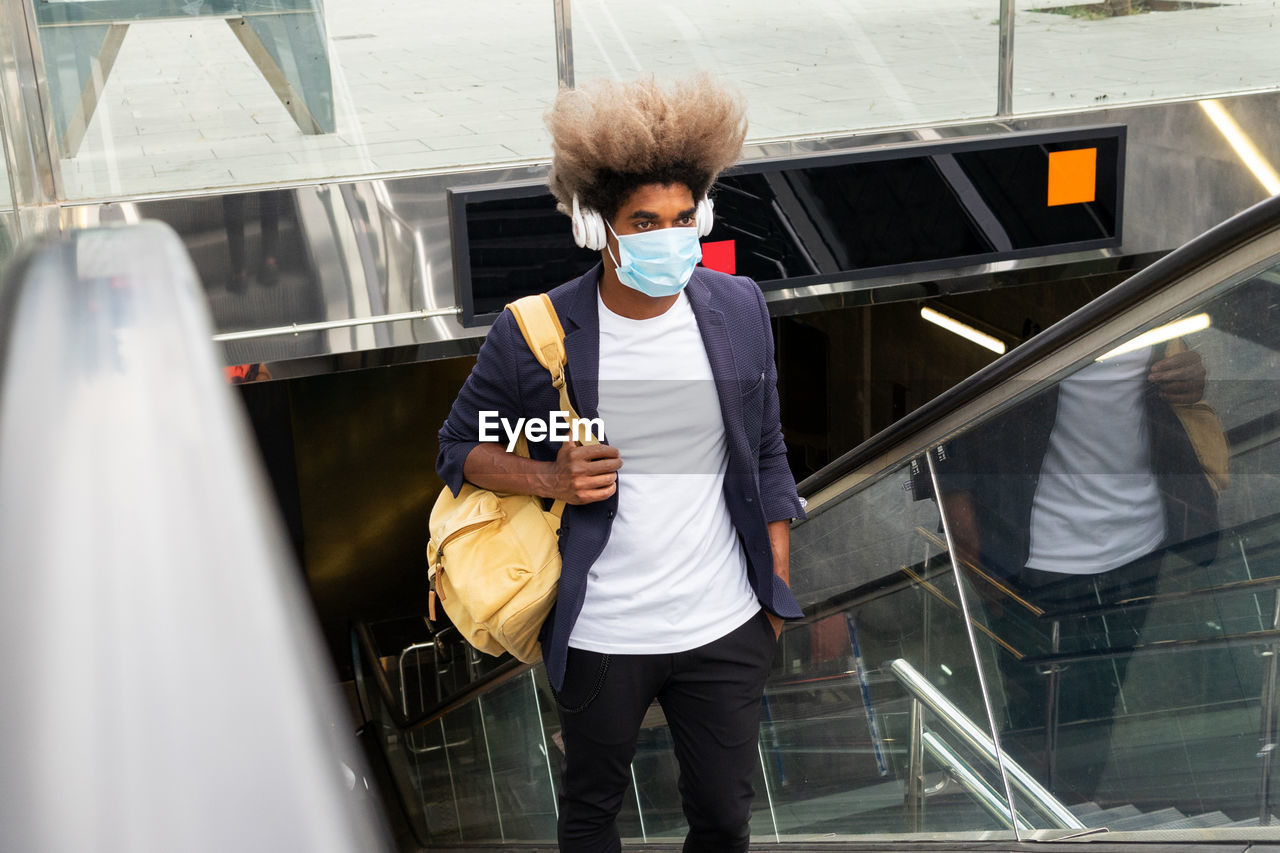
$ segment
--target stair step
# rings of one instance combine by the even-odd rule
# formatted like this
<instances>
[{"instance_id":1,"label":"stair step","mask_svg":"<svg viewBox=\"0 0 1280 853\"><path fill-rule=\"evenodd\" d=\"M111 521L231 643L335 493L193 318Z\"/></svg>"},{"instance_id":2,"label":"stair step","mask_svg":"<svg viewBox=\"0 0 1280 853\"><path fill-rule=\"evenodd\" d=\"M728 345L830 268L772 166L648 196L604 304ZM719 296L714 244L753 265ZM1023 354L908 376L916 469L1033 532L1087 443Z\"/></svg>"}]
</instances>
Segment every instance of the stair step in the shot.
<instances>
[{"instance_id":1,"label":"stair step","mask_svg":"<svg viewBox=\"0 0 1280 853\"><path fill-rule=\"evenodd\" d=\"M1090 828L1110 827L1110 822L1124 818L1140 815L1140 811L1134 805L1125 805L1108 809L1103 809L1080 817L1081 822Z\"/></svg>"},{"instance_id":2,"label":"stair step","mask_svg":"<svg viewBox=\"0 0 1280 853\"><path fill-rule=\"evenodd\" d=\"M1102 811L1100 805L1092 801L1081 803L1067 807L1075 816L1079 818Z\"/></svg>"},{"instance_id":3,"label":"stair step","mask_svg":"<svg viewBox=\"0 0 1280 853\"><path fill-rule=\"evenodd\" d=\"M1227 827L1259 827L1259 818L1255 817L1238 821L1223 825ZM1270 819L1269 827L1280 827L1280 818L1272 815Z\"/></svg>"},{"instance_id":4,"label":"stair step","mask_svg":"<svg viewBox=\"0 0 1280 853\"><path fill-rule=\"evenodd\" d=\"M1184 820L1187 816L1179 810L1170 807L1146 813L1141 813L1113 820L1106 825L1110 831L1126 831L1146 829L1163 828L1165 824Z\"/></svg>"},{"instance_id":5,"label":"stair step","mask_svg":"<svg viewBox=\"0 0 1280 853\"><path fill-rule=\"evenodd\" d=\"M1177 820L1167 824L1162 824L1158 828L1164 830L1203 828L1226 826L1232 823L1232 819L1221 811L1214 811Z\"/></svg>"}]
</instances>

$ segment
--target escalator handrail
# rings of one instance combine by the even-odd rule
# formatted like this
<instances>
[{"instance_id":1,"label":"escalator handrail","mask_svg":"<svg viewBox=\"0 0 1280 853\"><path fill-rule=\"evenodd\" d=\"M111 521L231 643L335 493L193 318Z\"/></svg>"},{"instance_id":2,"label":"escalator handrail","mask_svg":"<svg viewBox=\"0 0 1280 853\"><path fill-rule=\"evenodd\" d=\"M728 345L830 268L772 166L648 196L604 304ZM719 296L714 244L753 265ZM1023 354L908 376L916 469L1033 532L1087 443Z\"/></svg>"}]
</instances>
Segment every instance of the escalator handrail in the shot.
<instances>
[{"instance_id":1,"label":"escalator handrail","mask_svg":"<svg viewBox=\"0 0 1280 853\"><path fill-rule=\"evenodd\" d=\"M972 375L857 446L802 481L798 487L801 497L809 497L929 428L1063 346L1236 249L1280 228L1280 196L1273 196L1228 219L1165 256Z\"/></svg>"},{"instance_id":2,"label":"escalator handrail","mask_svg":"<svg viewBox=\"0 0 1280 853\"><path fill-rule=\"evenodd\" d=\"M134 851L304 850L328 853L392 850L367 792L365 763L341 723L346 717L315 613L271 494L242 402L222 371L224 354L212 344L208 298L183 239L165 223L145 221L48 233L27 247L0 284L0 662L13 701L0 702L0 765L10 771L0 801L0 849Z\"/></svg>"},{"instance_id":3,"label":"escalator handrail","mask_svg":"<svg viewBox=\"0 0 1280 853\"><path fill-rule=\"evenodd\" d=\"M420 713L408 716L404 713L381 667L376 665L370 667L377 692L396 729L403 733L419 729L462 707L482 695L532 668L536 664L524 663L514 658L507 658L490 671L468 683ZM367 689L369 679L365 677L363 659L374 663L379 659L371 630L367 623L357 622L352 627L354 667L358 686Z\"/></svg>"}]
</instances>

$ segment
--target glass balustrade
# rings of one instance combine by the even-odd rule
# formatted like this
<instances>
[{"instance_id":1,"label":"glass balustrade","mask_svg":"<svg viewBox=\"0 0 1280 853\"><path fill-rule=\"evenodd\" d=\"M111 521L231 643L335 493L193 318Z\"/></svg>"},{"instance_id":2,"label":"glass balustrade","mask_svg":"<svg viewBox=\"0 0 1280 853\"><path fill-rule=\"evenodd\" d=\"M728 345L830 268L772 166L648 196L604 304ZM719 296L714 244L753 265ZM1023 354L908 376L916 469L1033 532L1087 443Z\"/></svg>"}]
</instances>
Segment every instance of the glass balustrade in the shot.
<instances>
[{"instance_id":1,"label":"glass balustrade","mask_svg":"<svg viewBox=\"0 0 1280 853\"><path fill-rule=\"evenodd\" d=\"M1012 114L1095 109L1112 104L1248 91L1276 85L1271 35L1280 12L1267 0L1226 3L1130 0L1071 5L1063 0L1018 4L1012 15L1012 76L1001 81L1001 4L990 0L847 3L807 0L784 7L762 2L622 5L593 1L564 4L567 13L558 29L554 3L525 0L446 5L354 0L68 0L28 3L40 56L36 79L52 144L60 199L73 201L287 184L548 160L551 149L541 118L562 82L711 70L740 88L749 104L749 142L840 135L874 127L925 127L995 115L1006 83ZM562 39L569 50L558 63L556 44Z\"/></svg>"},{"instance_id":2,"label":"glass balustrade","mask_svg":"<svg viewBox=\"0 0 1280 853\"><path fill-rule=\"evenodd\" d=\"M64 197L78 199L283 183L540 159L550 154L540 117L556 90L555 31L549 4L528 0L451 4L301 0L205 0L153 3L136 0L71 0L39 4L38 28Z\"/></svg>"},{"instance_id":3,"label":"glass balustrade","mask_svg":"<svg viewBox=\"0 0 1280 853\"><path fill-rule=\"evenodd\" d=\"M600 77L628 78L647 73L678 75L708 68L742 88L750 104L751 138L762 139L841 132L864 127L926 124L943 121L995 113L999 5L991 2L898 2L844 3L804 0L785 7L756 2L616 4L591 1L573 4L574 73L579 81Z\"/></svg>"},{"instance_id":4,"label":"glass balustrade","mask_svg":"<svg viewBox=\"0 0 1280 853\"><path fill-rule=\"evenodd\" d=\"M1096 3L1073 0L1034 0L1017 4L1013 100L1016 113L1100 108L1109 105L1275 88L1275 28L1280 22L1280 9L1267 0L1198 0L1100 0ZM1256 129L1261 134L1267 128L1260 124Z\"/></svg>"}]
</instances>

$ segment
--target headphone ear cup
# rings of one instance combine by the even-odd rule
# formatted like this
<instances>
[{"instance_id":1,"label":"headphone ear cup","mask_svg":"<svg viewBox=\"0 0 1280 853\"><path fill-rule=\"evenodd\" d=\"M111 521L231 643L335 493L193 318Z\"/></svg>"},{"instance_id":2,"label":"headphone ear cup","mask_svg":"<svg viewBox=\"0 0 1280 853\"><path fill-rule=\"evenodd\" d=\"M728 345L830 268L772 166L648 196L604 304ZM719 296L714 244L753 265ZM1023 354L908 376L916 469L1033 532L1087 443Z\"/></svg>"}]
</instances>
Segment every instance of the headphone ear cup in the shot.
<instances>
[{"instance_id":1,"label":"headphone ear cup","mask_svg":"<svg viewBox=\"0 0 1280 853\"><path fill-rule=\"evenodd\" d=\"M603 219L597 211L582 208L576 193L572 200L572 213L571 217L573 238L578 246L591 250L602 250L606 244L606 239Z\"/></svg>"},{"instance_id":2,"label":"headphone ear cup","mask_svg":"<svg viewBox=\"0 0 1280 853\"><path fill-rule=\"evenodd\" d=\"M587 235L587 241L586 248L593 250L603 250L607 242L603 217L598 211L588 210L583 213L583 218Z\"/></svg>"},{"instance_id":3,"label":"headphone ear cup","mask_svg":"<svg viewBox=\"0 0 1280 853\"><path fill-rule=\"evenodd\" d=\"M701 237L709 235L713 229L714 225L713 203L709 197L705 197L698 202L695 212L695 217L698 235Z\"/></svg>"},{"instance_id":4,"label":"headphone ear cup","mask_svg":"<svg viewBox=\"0 0 1280 853\"><path fill-rule=\"evenodd\" d=\"M571 215L572 233L575 243L580 247L586 247L587 241L586 224L582 213L577 195L573 196L571 207Z\"/></svg>"}]
</instances>

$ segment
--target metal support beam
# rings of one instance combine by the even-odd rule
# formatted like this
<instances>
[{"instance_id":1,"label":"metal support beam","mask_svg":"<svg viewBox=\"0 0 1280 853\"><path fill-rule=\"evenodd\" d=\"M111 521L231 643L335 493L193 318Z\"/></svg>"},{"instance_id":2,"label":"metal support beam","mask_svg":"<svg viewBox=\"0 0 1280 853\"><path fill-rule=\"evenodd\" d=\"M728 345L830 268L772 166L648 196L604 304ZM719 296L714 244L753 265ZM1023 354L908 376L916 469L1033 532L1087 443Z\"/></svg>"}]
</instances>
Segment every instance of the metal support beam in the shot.
<instances>
[{"instance_id":1,"label":"metal support beam","mask_svg":"<svg viewBox=\"0 0 1280 853\"><path fill-rule=\"evenodd\" d=\"M910 832L920 832L923 826L924 784L923 754L924 748L923 706L919 700L913 697L910 706L910 730L908 772L905 794L907 817Z\"/></svg>"},{"instance_id":2,"label":"metal support beam","mask_svg":"<svg viewBox=\"0 0 1280 853\"><path fill-rule=\"evenodd\" d=\"M1259 808L1259 826L1270 826L1273 794L1272 775L1276 734L1276 704L1278 653L1280 653L1280 644L1272 644L1262 653L1265 659L1264 680L1260 702L1261 725L1258 756L1260 761ZM1280 589L1274 595L1272 619L1272 629L1280 628Z\"/></svg>"},{"instance_id":3,"label":"metal support beam","mask_svg":"<svg viewBox=\"0 0 1280 853\"><path fill-rule=\"evenodd\" d=\"M555 18L557 70L559 86L563 88L575 88L573 57L572 26L570 0L553 0Z\"/></svg>"},{"instance_id":4,"label":"metal support beam","mask_svg":"<svg viewBox=\"0 0 1280 853\"><path fill-rule=\"evenodd\" d=\"M1013 109L1014 12L1015 14L1015 4L1014 0L1001 0L999 22L997 116L1012 116Z\"/></svg>"}]
</instances>

